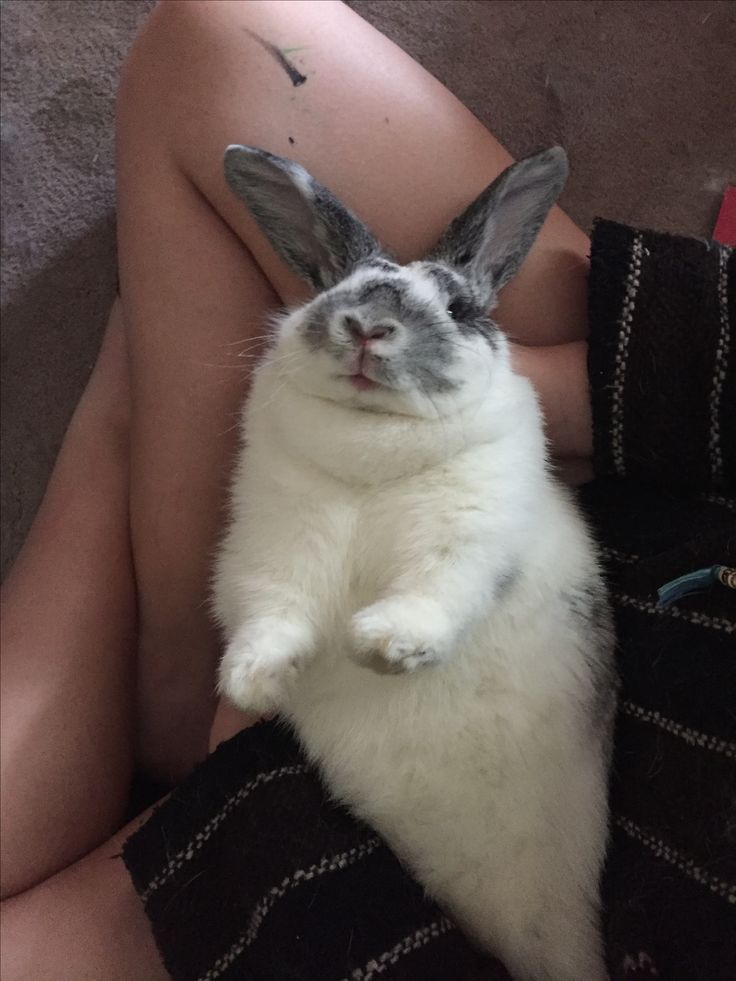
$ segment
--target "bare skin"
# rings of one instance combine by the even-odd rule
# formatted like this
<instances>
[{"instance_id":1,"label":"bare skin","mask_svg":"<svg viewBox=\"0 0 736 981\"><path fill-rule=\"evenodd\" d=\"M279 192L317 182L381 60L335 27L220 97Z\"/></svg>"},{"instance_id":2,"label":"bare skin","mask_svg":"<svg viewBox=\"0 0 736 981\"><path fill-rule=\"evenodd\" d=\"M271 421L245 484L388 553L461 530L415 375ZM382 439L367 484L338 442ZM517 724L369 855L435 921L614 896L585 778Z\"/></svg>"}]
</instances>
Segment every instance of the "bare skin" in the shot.
<instances>
[{"instance_id":1,"label":"bare skin","mask_svg":"<svg viewBox=\"0 0 736 981\"><path fill-rule=\"evenodd\" d=\"M128 527L129 388L120 304L116 304L96 368L72 419L44 500L22 552L2 589L2 896L20 892L81 857L121 826L132 769L136 612Z\"/></svg>"},{"instance_id":2,"label":"bare skin","mask_svg":"<svg viewBox=\"0 0 736 981\"><path fill-rule=\"evenodd\" d=\"M268 312L306 296L305 288L285 269L224 183L221 161L227 143L251 143L298 160L352 208L400 259L421 256L448 222L511 160L505 150L456 99L397 48L340 3L258 2L165 2L155 10L128 58L121 85L118 122L118 190L122 311L114 310L97 367L70 427L41 511L3 592L3 805L3 897L4 978L152 978L164 977L143 915L119 858L123 814L133 766L177 780L219 740L245 724L234 710L214 712L213 677L219 647L206 610L207 583L237 437L235 423ZM530 376L543 400L550 438L559 457L580 459L590 455L590 424L585 367L587 239L561 211L554 211L516 282L505 290L497 317L516 342L517 368ZM297 87L253 33L279 47L303 49L290 57L307 81Z\"/></svg>"}]
</instances>

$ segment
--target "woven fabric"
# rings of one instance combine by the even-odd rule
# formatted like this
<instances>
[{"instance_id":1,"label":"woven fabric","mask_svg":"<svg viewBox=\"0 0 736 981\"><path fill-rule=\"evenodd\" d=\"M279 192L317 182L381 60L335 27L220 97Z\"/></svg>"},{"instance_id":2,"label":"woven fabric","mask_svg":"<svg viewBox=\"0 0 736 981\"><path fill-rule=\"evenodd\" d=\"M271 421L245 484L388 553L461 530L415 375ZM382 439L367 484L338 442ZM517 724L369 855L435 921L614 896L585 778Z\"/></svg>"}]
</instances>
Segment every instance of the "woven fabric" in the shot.
<instances>
[{"instance_id":1,"label":"woven fabric","mask_svg":"<svg viewBox=\"0 0 736 981\"><path fill-rule=\"evenodd\" d=\"M733 419L736 415L736 357L732 349L731 322L736 306L736 255L730 247L713 242L638 230L600 220L594 226L591 257L589 370L594 420L594 462L597 473L654 482L665 489L717 490L736 488L736 442Z\"/></svg>"}]
</instances>

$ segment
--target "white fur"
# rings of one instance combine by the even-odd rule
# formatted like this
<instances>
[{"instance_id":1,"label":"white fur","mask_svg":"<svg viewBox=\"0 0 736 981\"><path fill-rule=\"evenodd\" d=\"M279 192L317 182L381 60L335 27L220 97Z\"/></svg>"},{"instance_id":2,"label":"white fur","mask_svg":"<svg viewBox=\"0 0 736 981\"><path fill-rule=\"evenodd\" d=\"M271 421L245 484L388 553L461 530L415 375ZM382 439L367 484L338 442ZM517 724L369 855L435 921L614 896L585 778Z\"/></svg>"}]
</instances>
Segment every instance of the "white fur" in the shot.
<instances>
[{"instance_id":1,"label":"white fur","mask_svg":"<svg viewBox=\"0 0 736 981\"><path fill-rule=\"evenodd\" d=\"M607 836L606 755L590 720L594 692L582 629L560 599L565 588L599 576L587 530L570 500L547 473L539 410L529 382L512 373L504 339L493 351L483 338L465 341L458 371L466 379L461 391L427 400L417 393L355 392L335 372L327 354L307 352L299 333L303 310L284 320L277 343L258 371L244 417L244 447L233 486L231 525L218 556L214 607L228 641L220 676L221 690L244 708L276 709L291 721L334 794L375 827L430 892L480 945L499 954L517 978L557 981L596 981L604 977L598 926L598 882Z\"/></svg>"}]
</instances>

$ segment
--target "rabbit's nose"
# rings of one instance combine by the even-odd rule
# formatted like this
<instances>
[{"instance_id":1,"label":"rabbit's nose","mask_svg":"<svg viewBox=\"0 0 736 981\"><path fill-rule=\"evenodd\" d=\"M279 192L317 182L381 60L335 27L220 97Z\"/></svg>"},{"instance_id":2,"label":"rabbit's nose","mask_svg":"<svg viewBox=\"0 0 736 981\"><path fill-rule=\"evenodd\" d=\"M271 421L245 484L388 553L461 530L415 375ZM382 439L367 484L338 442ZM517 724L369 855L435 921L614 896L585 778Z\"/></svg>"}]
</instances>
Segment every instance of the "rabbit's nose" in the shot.
<instances>
[{"instance_id":1,"label":"rabbit's nose","mask_svg":"<svg viewBox=\"0 0 736 981\"><path fill-rule=\"evenodd\" d=\"M346 317L344 323L347 331L353 339L362 345L367 345L370 341L384 339L388 337L394 332L394 328L390 325L385 324L373 325L364 325L354 317Z\"/></svg>"}]
</instances>

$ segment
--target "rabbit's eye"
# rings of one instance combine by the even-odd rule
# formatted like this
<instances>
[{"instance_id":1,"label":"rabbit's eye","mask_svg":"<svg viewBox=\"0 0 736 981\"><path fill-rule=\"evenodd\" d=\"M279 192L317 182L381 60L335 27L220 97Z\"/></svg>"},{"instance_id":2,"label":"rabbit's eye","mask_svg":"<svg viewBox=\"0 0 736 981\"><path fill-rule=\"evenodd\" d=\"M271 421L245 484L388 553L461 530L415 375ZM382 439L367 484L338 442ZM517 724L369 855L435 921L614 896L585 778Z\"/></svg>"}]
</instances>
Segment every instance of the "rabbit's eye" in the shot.
<instances>
[{"instance_id":1,"label":"rabbit's eye","mask_svg":"<svg viewBox=\"0 0 736 981\"><path fill-rule=\"evenodd\" d=\"M470 312L470 306L467 301L461 297L457 297L449 303L447 310L448 314L455 320L465 320Z\"/></svg>"}]
</instances>

